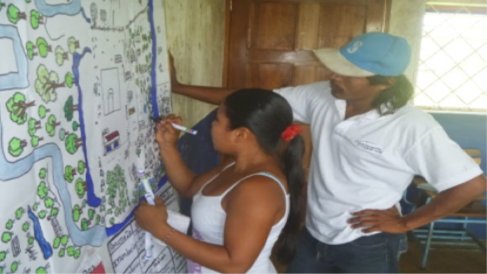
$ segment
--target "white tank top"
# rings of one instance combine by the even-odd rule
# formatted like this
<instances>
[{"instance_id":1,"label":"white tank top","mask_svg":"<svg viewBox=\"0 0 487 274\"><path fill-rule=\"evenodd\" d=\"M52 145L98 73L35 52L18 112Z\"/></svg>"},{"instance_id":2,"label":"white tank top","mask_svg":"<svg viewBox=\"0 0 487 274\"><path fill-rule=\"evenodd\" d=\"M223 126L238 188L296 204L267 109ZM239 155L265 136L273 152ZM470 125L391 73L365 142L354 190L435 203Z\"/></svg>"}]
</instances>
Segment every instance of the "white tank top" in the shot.
<instances>
[{"instance_id":1,"label":"white tank top","mask_svg":"<svg viewBox=\"0 0 487 274\"><path fill-rule=\"evenodd\" d=\"M225 170L235 163L231 163L225 167L216 175L207 181L194 196L191 209L192 225L193 230L192 235L195 239L218 245L223 245L224 226L226 218L226 213L222 207L221 202L225 195L229 192L242 181L253 176L263 176L273 179L281 188L285 195L285 213L281 219L272 228L268 236L264 246L254 263L247 272L250 273L275 273L277 272L270 259L272 249L286 223L289 212L289 195L286 191L280 180L273 175L267 172L260 172L248 175L240 179L221 194L217 196L207 196L202 194L202 190ZM218 272L188 260L188 273L218 273Z\"/></svg>"}]
</instances>

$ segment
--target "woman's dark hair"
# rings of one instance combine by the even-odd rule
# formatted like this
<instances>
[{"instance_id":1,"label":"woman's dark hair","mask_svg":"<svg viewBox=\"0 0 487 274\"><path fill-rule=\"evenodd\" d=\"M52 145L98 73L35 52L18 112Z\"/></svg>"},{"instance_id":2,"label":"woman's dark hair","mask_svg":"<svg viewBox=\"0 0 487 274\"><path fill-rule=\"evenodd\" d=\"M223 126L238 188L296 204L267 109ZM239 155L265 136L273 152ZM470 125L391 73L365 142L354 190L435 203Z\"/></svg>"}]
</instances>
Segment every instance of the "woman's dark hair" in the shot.
<instances>
[{"instance_id":1,"label":"woman's dark hair","mask_svg":"<svg viewBox=\"0 0 487 274\"><path fill-rule=\"evenodd\" d=\"M286 262L294 256L296 246L299 234L304 217L305 203L305 194L304 190L305 182L305 177L303 165L304 142L302 137L298 135L288 142L282 140L281 135L285 129L293 123L293 119L292 110L288 102L280 95L269 90L255 89L240 89L227 96L224 102L226 113L231 128L245 127L252 131L263 150L271 154L280 156L282 170L286 176L290 197L290 207L289 216L285 226L280 236L273 249L275 259L281 262Z\"/></svg>"},{"instance_id":2,"label":"woman's dark hair","mask_svg":"<svg viewBox=\"0 0 487 274\"><path fill-rule=\"evenodd\" d=\"M410 99L413 94L414 90L413 86L407 78L403 75L392 77L383 76L377 75L366 77L371 85L377 85L381 84L390 86L376 97L372 103L374 108L382 115L395 113L394 112L398 109L406 104Z\"/></svg>"}]
</instances>

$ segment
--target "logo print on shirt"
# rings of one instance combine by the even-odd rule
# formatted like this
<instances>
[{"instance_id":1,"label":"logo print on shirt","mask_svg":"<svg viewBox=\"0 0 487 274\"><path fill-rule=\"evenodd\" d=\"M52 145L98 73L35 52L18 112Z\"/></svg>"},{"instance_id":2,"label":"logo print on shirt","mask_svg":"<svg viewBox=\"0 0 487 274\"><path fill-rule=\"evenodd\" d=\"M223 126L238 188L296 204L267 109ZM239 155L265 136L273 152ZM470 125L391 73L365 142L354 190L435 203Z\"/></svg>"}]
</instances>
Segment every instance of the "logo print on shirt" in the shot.
<instances>
[{"instance_id":1,"label":"logo print on shirt","mask_svg":"<svg viewBox=\"0 0 487 274\"><path fill-rule=\"evenodd\" d=\"M347 52L351 54L352 54L359 50L359 48L363 46L363 42L361 41L358 41L354 42L348 49L347 47Z\"/></svg>"},{"instance_id":2,"label":"logo print on shirt","mask_svg":"<svg viewBox=\"0 0 487 274\"><path fill-rule=\"evenodd\" d=\"M355 142L357 146L365 150L376 153L381 154L383 152L381 148L374 144L366 141L356 140Z\"/></svg>"}]
</instances>

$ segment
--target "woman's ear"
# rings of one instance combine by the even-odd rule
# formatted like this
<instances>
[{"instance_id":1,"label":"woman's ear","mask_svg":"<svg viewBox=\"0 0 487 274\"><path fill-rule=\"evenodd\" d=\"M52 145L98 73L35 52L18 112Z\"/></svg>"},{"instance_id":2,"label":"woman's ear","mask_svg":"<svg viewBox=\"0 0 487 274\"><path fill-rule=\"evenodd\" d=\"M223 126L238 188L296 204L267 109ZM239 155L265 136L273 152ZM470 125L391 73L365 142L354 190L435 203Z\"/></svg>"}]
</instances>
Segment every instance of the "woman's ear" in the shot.
<instances>
[{"instance_id":1,"label":"woman's ear","mask_svg":"<svg viewBox=\"0 0 487 274\"><path fill-rule=\"evenodd\" d=\"M240 142L248 140L248 138L252 135L250 130L248 128L244 127L240 127L233 130L232 135L233 136L235 141Z\"/></svg>"}]
</instances>

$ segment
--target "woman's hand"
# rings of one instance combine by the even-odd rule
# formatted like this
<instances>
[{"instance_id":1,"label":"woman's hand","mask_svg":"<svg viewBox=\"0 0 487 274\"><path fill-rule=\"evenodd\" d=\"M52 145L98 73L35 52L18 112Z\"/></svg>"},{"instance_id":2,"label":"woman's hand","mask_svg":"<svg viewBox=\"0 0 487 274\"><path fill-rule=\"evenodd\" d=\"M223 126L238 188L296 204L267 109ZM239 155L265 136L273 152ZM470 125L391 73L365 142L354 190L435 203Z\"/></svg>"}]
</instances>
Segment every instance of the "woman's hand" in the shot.
<instances>
[{"instance_id":1,"label":"woman's hand","mask_svg":"<svg viewBox=\"0 0 487 274\"><path fill-rule=\"evenodd\" d=\"M162 200L158 197L156 197L154 206L150 205L144 201L140 203L138 207L135 211L135 219L138 226L147 231L152 232L156 231L162 227L167 226L167 209Z\"/></svg>"},{"instance_id":2,"label":"woman's hand","mask_svg":"<svg viewBox=\"0 0 487 274\"><path fill-rule=\"evenodd\" d=\"M180 132L173 127L172 124L173 123L181 124L182 120L180 117L173 114L170 114L156 124L155 129L156 130L155 134L155 138L160 148L168 145L171 146L175 146L179 137Z\"/></svg>"}]
</instances>

